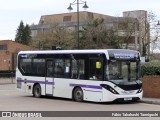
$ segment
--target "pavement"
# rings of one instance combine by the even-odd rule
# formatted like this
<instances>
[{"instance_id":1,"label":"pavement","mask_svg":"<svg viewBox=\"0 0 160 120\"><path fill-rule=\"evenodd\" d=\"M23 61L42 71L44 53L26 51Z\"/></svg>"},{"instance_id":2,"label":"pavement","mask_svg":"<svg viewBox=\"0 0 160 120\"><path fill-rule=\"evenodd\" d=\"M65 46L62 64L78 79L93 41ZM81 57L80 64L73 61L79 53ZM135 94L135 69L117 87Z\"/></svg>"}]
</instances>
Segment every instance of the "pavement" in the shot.
<instances>
[{"instance_id":1,"label":"pavement","mask_svg":"<svg viewBox=\"0 0 160 120\"><path fill-rule=\"evenodd\" d=\"M14 84L15 82L15 78L13 77L8 77L10 78L6 77L8 78L3 77L5 78L0 77L0 85L3 84Z\"/></svg>"},{"instance_id":2,"label":"pavement","mask_svg":"<svg viewBox=\"0 0 160 120\"><path fill-rule=\"evenodd\" d=\"M160 105L160 98L149 98L143 97L141 101L140 102L151 104L153 104Z\"/></svg>"}]
</instances>

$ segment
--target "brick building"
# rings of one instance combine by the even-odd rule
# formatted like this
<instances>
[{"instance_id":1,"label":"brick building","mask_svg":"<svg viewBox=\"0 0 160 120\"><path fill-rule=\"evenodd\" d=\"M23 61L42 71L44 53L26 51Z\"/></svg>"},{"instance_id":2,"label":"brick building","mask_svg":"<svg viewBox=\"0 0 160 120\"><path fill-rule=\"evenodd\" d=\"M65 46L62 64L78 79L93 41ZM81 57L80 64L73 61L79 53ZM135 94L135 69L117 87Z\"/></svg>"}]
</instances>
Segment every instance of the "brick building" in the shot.
<instances>
[{"instance_id":1,"label":"brick building","mask_svg":"<svg viewBox=\"0 0 160 120\"><path fill-rule=\"evenodd\" d=\"M0 70L15 70L16 66L17 56L18 52L24 50L30 50L32 49L28 46L20 44L10 40L1 40L0 43Z\"/></svg>"}]
</instances>

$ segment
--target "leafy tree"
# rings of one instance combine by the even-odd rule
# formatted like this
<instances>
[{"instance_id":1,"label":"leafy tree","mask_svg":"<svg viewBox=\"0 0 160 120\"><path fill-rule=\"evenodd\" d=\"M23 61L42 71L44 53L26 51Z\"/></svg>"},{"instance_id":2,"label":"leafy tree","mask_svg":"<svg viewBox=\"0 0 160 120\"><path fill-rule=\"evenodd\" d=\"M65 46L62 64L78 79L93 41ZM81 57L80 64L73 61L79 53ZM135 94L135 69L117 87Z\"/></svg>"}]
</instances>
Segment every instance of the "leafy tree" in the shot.
<instances>
[{"instance_id":1,"label":"leafy tree","mask_svg":"<svg viewBox=\"0 0 160 120\"><path fill-rule=\"evenodd\" d=\"M160 36L160 31L158 27L156 18L157 16L151 11L150 11L147 16L147 18L145 17L138 18L139 20L139 25L140 23L139 30L140 32L141 30L141 34L139 35L141 43L140 49L141 55L145 57L149 57L150 55L150 45L154 43L157 43L158 42L159 34Z\"/></svg>"},{"instance_id":2,"label":"leafy tree","mask_svg":"<svg viewBox=\"0 0 160 120\"><path fill-rule=\"evenodd\" d=\"M95 20L88 22L86 26L83 27L83 30L80 31L80 49L95 49L99 47L100 47L102 42L101 41L102 39L101 38L105 36L102 36L102 34L105 35L105 34L104 30L102 33L103 25L102 27L103 20L101 19L102 20L98 19L95 19ZM102 32L98 32L99 31L100 31ZM101 33L101 35L99 34Z\"/></svg>"},{"instance_id":3,"label":"leafy tree","mask_svg":"<svg viewBox=\"0 0 160 120\"><path fill-rule=\"evenodd\" d=\"M118 35L117 29L113 28L110 28L105 25L104 20L105 19L96 19L92 21L91 21L82 28L84 29L80 31L81 35L80 45L81 49L101 49L106 48L104 49L109 48L119 48L122 46L120 45L122 41Z\"/></svg>"},{"instance_id":4,"label":"leafy tree","mask_svg":"<svg viewBox=\"0 0 160 120\"><path fill-rule=\"evenodd\" d=\"M21 43L22 44L29 45L29 43L31 40L31 32L30 28L28 24L27 23L25 27L23 21L21 21L19 26L18 27L15 38L15 42Z\"/></svg>"},{"instance_id":5,"label":"leafy tree","mask_svg":"<svg viewBox=\"0 0 160 120\"><path fill-rule=\"evenodd\" d=\"M36 49L41 49L45 50L46 49L50 49L54 46L61 47L63 49L74 49L75 47L74 31L67 29L68 28L58 26L58 24L54 25L52 24L49 26L50 28L42 32L39 32L36 36L32 38L32 42L31 42L30 46L34 47Z\"/></svg>"}]
</instances>

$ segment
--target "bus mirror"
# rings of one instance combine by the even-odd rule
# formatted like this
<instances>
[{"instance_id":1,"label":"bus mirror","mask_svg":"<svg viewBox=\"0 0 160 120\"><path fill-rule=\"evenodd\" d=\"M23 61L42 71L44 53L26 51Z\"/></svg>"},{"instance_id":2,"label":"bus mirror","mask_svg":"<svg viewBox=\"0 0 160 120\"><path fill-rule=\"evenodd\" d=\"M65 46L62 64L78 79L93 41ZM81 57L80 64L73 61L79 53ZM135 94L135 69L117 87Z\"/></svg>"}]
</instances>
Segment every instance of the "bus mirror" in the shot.
<instances>
[{"instance_id":1,"label":"bus mirror","mask_svg":"<svg viewBox=\"0 0 160 120\"><path fill-rule=\"evenodd\" d=\"M101 62L96 62L96 69L100 69L101 67Z\"/></svg>"}]
</instances>

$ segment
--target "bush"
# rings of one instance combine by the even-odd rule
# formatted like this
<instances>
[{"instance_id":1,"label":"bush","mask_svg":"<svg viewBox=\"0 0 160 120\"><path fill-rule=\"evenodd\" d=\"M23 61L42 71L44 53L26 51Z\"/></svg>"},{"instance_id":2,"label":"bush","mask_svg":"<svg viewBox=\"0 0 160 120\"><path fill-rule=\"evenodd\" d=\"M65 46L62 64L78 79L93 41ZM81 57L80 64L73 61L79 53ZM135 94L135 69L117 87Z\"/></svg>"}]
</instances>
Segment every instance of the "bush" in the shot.
<instances>
[{"instance_id":1,"label":"bush","mask_svg":"<svg viewBox=\"0 0 160 120\"><path fill-rule=\"evenodd\" d=\"M145 75L160 75L160 62L151 62L147 63L143 63L141 66L141 73L142 77Z\"/></svg>"}]
</instances>

